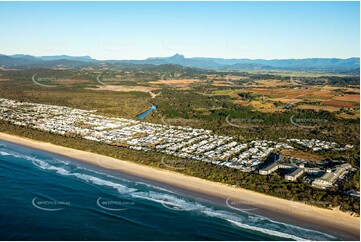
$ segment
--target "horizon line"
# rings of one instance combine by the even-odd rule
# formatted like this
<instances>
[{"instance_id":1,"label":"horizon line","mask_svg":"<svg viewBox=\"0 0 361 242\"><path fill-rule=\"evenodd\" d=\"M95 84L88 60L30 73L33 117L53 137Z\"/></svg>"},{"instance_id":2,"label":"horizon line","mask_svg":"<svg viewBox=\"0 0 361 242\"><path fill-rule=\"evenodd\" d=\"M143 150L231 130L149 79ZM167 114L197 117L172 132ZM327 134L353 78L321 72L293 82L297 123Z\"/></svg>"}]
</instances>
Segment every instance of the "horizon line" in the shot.
<instances>
[{"instance_id":1,"label":"horizon line","mask_svg":"<svg viewBox=\"0 0 361 242\"><path fill-rule=\"evenodd\" d=\"M79 57L88 57L93 60L102 61L115 61L113 60L125 61L129 60L130 61L145 60L151 58L169 58L178 55L182 56L186 59L199 58L220 59L230 60L235 59L259 60L290 60L317 59L349 59L356 58L360 59L360 56L340 57L309 57L297 58L293 57L268 59L269 58L258 58L236 57L229 58L221 57L198 56L188 57L182 54L176 53L172 55L168 56L152 56L146 57L142 59L130 59L132 58L124 59L116 59L112 58L108 59L98 59L89 55L79 55L63 54L41 55L37 55L21 53L9 54L0 53L0 55L10 56L10 57L14 55L26 55L38 58L44 57L57 56Z\"/></svg>"}]
</instances>

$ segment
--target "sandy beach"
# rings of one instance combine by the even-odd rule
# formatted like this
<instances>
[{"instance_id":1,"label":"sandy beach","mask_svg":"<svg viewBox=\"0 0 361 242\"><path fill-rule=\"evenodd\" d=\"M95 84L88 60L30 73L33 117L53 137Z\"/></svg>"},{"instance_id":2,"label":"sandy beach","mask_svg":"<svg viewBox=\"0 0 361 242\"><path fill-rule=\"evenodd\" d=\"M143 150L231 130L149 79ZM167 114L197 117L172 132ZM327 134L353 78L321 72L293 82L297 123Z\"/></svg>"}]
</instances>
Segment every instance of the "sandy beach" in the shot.
<instances>
[{"instance_id":1,"label":"sandy beach","mask_svg":"<svg viewBox=\"0 0 361 242\"><path fill-rule=\"evenodd\" d=\"M198 178L181 174L176 172L151 167L88 152L77 150L48 143L33 140L16 136L0 133L0 139L9 142L61 155L100 167L142 178L148 180L166 184L173 187L195 194L212 197L232 207L235 203L247 205L253 208L258 208L254 212L270 218L316 230L330 234L346 240L359 240L360 236L360 221L359 217L353 217L346 213L336 210L332 210L324 209L298 202L290 201L255 192L218 183L213 182Z\"/></svg>"}]
</instances>

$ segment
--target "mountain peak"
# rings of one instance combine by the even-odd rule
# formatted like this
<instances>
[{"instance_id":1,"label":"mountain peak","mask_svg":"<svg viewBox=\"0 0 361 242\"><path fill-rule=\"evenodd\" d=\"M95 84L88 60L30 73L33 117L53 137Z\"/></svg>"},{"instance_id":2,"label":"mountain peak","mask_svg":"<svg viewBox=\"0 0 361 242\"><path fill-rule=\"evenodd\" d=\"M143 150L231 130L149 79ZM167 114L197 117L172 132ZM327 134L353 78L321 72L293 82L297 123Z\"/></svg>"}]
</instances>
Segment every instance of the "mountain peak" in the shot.
<instances>
[{"instance_id":1,"label":"mountain peak","mask_svg":"<svg viewBox=\"0 0 361 242\"><path fill-rule=\"evenodd\" d=\"M185 59L184 55L183 55L176 53L176 54L168 58L171 59Z\"/></svg>"},{"instance_id":2,"label":"mountain peak","mask_svg":"<svg viewBox=\"0 0 361 242\"><path fill-rule=\"evenodd\" d=\"M184 55L183 55L176 53L175 55L168 57L150 57L145 60L158 60L173 61L180 61L185 60L185 59Z\"/></svg>"}]
</instances>

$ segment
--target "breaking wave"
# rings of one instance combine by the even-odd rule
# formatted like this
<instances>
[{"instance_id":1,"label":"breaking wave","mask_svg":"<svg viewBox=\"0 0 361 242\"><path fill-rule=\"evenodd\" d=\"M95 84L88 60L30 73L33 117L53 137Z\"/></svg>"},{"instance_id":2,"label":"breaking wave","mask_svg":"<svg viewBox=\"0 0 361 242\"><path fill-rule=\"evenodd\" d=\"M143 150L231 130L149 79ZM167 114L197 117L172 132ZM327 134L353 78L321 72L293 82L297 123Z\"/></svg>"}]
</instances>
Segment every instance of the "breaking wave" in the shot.
<instances>
[{"instance_id":1,"label":"breaking wave","mask_svg":"<svg viewBox=\"0 0 361 242\"><path fill-rule=\"evenodd\" d=\"M229 211L224 209L218 209L210 205L206 205L196 201L192 201L178 195L168 190L155 186L140 182L134 182L104 173L86 168L73 165L68 161L54 158L46 159L42 159L35 156L24 155L16 152L10 152L0 151L0 156L10 156L23 159L30 161L38 168L45 171L55 172L60 175L73 177L91 184L115 189L121 195L125 195L135 199L140 199L150 201L169 209L176 210L180 212L189 212L222 220L227 222L238 228L249 230L275 237L294 240L327 240L336 239L333 236L313 230L306 229L296 226L275 221L269 219L264 217L254 215L244 212Z\"/></svg>"}]
</instances>

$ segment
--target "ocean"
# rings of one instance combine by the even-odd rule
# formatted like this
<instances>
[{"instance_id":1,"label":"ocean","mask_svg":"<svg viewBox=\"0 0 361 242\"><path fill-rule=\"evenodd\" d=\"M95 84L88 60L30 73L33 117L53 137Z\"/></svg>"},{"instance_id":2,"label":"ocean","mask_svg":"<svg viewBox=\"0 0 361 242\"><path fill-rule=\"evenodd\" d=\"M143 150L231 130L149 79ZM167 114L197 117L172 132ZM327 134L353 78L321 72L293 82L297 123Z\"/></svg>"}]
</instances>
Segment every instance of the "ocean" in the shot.
<instances>
[{"instance_id":1,"label":"ocean","mask_svg":"<svg viewBox=\"0 0 361 242\"><path fill-rule=\"evenodd\" d=\"M251 211L240 211L224 205L213 203L204 199L180 194L167 188L147 183L138 179L107 171L66 157L21 146L6 142L0 140L0 182L1 186L0 195L1 202L0 211L0 239L5 240L339 240L331 235L271 220L265 217L252 214Z\"/></svg>"}]
</instances>

